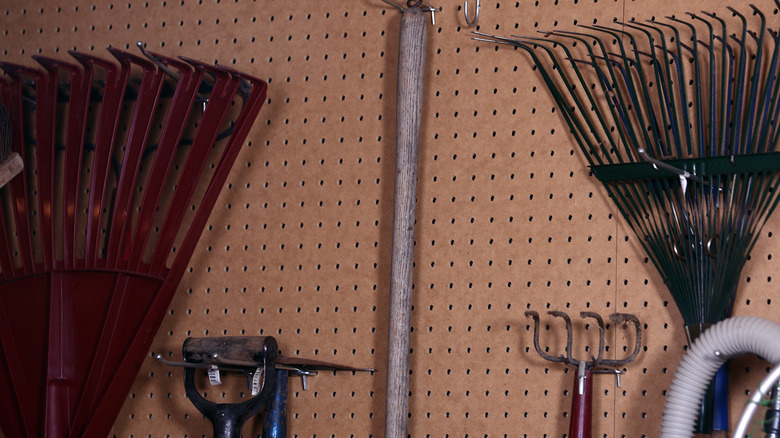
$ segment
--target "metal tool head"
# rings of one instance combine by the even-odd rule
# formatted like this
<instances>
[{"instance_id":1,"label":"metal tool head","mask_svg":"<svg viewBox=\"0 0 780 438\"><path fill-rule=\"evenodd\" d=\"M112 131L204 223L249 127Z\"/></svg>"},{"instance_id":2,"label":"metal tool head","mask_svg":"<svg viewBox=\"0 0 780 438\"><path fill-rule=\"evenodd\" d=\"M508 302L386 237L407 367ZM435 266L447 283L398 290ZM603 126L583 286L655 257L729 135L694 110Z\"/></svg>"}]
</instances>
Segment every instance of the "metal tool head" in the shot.
<instances>
[{"instance_id":1,"label":"metal tool head","mask_svg":"<svg viewBox=\"0 0 780 438\"><path fill-rule=\"evenodd\" d=\"M276 373L274 368L278 350L276 340L272 337L217 337L215 338L189 338L184 342L183 351L185 362L209 367L218 373L218 367L226 367L230 369L253 368L258 379L262 378L262 382L257 382L257 391L253 390L254 397L239 403L215 403L204 398L198 390L195 382L196 367L185 367L185 389L187 396L201 413L213 423L215 437L240 437L243 425L251 417L256 414L266 405L275 389Z\"/></svg>"},{"instance_id":2,"label":"metal tool head","mask_svg":"<svg viewBox=\"0 0 780 438\"><path fill-rule=\"evenodd\" d=\"M275 361L278 353L277 341L273 337L253 336L243 336L237 337L227 336L225 337L191 338L186 339L182 348L185 362L229 367L244 366L255 368L260 364Z\"/></svg>"},{"instance_id":3,"label":"metal tool head","mask_svg":"<svg viewBox=\"0 0 780 438\"><path fill-rule=\"evenodd\" d=\"M585 361L574 358L572 352L573 332L571 319L566 313L558 310L548 311L550 315L564 319L567 335L567 341L564 354L556 357L549 355L543 351L539 343L540 319L537 312L529 310L524 314L534 319L534 330L533 341L535 349L540 356L549 361L566 363L568 365L577 366L583 361L588 369L600 366L606 366L613 367L631 362L635 359L639 352L641 345L641 327L638 319L635 315L622 313L614 313L609 316L610 320L617 326L621 324L625 327L630 321L635 327L635 342L634 349L628 357L620 359L604 359L605 343L605 325L602 317L598 313L585 311L580 313L581 318L595 318L599 331L599 344L597 354L591 356L591 360Z\"/></svg>"}]
</instances>

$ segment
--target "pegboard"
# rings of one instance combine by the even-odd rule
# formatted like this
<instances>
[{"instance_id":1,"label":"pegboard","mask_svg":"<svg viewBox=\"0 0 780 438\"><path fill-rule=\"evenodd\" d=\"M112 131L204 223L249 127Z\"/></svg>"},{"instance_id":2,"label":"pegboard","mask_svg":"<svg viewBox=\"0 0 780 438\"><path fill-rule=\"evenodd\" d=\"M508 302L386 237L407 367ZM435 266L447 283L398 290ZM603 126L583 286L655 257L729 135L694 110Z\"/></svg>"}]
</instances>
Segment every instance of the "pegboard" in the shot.
<instances>
[{"instance_id":1,"label":"pegboard","mask_svg":"<svg viewBox=\"0 0 780 438\"><path fill-rule=\"evenodd\" d=\"M209 436L212 428L184 396L183 371L164 367L152 358L157 352L179 361L182 342L189 336L273 335L285 354L377 369L377 373L320 373L304 392L299 381L290 383L290 437L381 437L384 429L384 400L395 140L395 86L399 12L379 1L310 2L227 0L167 0L110 2L6 0L0 8L0 48L4 61L31 64L30 54L64 57L69 49L104 55L107 45L132 50L139 39L156 52L228 65L269 81L268 98L213 212L189 268L113 429L114 437ZM561 352L566 332L544 312L557 308L574 316L578 353L595 342L596 330L577 317L580 311L635 313L642 321L644 347L617 389L614 377L597 376L594 388L594 435L602 437L657 436L665 394L685 346L682 321L663 283L598 181L593 178L529 58L520 52L472 41L459 1L440 0L435 26L430 24L419 169L415 259L409 433L415 437L565 437L574 372L541 359L533 350L531 321L523 315L529 309L543 313L542 343L553 352ZM703 10L725 11L726 1L543 0L535 1L482 1L479 30L504 35L572 28L579 23L606 23ZM777 268L777 216L766 227L743 272L735 313L778 319L772 277ZM732 410L739 410L767 365L751 358L733 361ZM609 329L610 354L619 355L626 341L619 329ZM755 2L777 23L777 9L772 1ZM227 389L208 390L215 399L231 397ZM257 421L246 427L247 436L260 435Z\"/></svg>"}]
</instances>

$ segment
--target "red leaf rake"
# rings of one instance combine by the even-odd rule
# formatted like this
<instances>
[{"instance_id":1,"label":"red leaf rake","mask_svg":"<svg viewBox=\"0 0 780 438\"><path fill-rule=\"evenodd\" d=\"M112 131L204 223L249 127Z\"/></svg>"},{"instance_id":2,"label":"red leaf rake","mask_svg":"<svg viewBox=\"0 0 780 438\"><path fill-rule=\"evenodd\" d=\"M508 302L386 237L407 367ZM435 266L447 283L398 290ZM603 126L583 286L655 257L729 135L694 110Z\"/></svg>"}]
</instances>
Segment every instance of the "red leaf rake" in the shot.
<instances>
[{"instance_id":1,"label":"red leaf rake","mask_svg":"<svg viewBox=\"0 0 780 438\"><path fill-rule=\"evenodd\" d=\"M5 436L105 437L109 432L153 340L229 172L265 99L267 83L234 70L183 58L176 59L150 53L147 58L110 48L113 61L74 51L70 62L36 56L37 68L1 62L0 101L8 108L12 125L12 149L23 157L24 171L0 190L0 373L0 425Z\"/></svg>"}]
</instances>

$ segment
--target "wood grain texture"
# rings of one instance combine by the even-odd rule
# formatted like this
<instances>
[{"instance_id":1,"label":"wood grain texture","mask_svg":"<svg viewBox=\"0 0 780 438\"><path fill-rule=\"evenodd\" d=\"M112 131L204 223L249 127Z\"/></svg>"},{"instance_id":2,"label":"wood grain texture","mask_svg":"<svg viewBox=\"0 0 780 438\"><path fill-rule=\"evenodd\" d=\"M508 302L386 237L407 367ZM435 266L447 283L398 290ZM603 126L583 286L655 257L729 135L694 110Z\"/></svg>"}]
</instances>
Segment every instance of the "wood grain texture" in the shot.
<instances>
[{"instance_id":1,"label":"wood grain texture","mask_svg":"<svg viewBox=\"0 0 780 438\"><path fill-rule=\"evenodd\" d=\"M393 223L389 320L385 437L399 438L407 436L409 387L409 366L414 259L417 182L417 173L422 112L427 34L427 16L418 8L408 8L402 14L399 34L396 128L396 161Z\"/></svg>"},{"instance_id":2,"label":"wood grain texture","mask_svg":"<svg viewBox=\"0 0 780 438\"><path fill-rule=\"evenodd\" d=\"M23 170L24 163L21 157L18 153L14 152L1 163L0 164L0 188L6 185L6 184Z\"/></svg>"}]
</instances>

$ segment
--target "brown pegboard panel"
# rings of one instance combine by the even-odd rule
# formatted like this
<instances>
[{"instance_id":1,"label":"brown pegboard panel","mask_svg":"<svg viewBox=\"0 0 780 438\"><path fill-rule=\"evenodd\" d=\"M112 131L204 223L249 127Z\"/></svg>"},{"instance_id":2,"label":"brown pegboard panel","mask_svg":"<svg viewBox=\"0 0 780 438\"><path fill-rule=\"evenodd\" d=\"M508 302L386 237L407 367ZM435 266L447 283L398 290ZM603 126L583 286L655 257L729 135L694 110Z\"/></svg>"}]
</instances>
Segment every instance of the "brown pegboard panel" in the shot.
<instances>
[{"instance_id":1,"label":"brown pegboard panel","mask_svg":"<svg viewBox=\"0 0 780 438\"><path fill-rule=\"evenodd\" d=\"M296 379L290 384L290 437L377 437L383 435L387 305L389 285L395 126L395 84L399 12L377 1L309 2L214 0L94 2L50 0L41 4L11 0L0 6L0 44L3 61L29 64L32 53L63 57L71 48L103 55L107 45L130 49L139 39L158 52L225 64L269 81L269 97L223 191L173 303L113 430L116 436L209 436L210 426L184 396L181 370L163 367L151 357L158 352L178 360L182 343L188 336L274 335L284 354L377 368L376 374L324 374L310 379L307 392ZM617 388L611 376L596 376L593 434L602 437L657 436L665 393L684 348L681 320L673 302L627 226L587 167L544 85L524 53L471 40L459 1L441 0L435 26L430 26L419 171L411 368L410 435L438 437L565 436L574 372L544 361L533 350L531 321L523 315L529 308L543 314L542 345L561 353L566 331L545 311L559 309L574 317L577 355L596 342L596 330L577 316L580 311L636 313L644 326L644 348ZM482 1L479 30L503 35L572 28L577 24L647 18L703 9L725 11L726 2L685 2L542 0L534 2ZM744 272L735 313L775 318L773 288L777 266L777 219L766 227ZM752 358L734 363L733 407L737 411L767 366ZM620 329L609 328L610 354L620 356L625 340ZM756 3L776 19L776 7L769 0ZM257 422L246 426L249 437L260 434ZM204 389L218 399L230 389Z\"/></svg>"}]
</instances>

